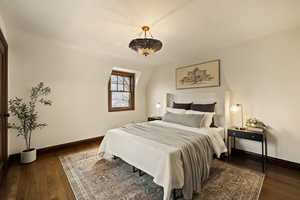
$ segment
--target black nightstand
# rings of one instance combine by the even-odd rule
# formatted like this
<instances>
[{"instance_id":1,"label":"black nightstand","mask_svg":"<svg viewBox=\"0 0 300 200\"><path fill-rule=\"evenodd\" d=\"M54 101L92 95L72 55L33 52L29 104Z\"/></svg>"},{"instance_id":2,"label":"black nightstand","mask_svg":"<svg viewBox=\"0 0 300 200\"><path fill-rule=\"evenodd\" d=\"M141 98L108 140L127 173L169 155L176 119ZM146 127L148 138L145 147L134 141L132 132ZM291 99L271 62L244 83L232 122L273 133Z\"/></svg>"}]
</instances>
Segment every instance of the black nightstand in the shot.
<instances>
[{"instance_id":1,"label":"black nightstand","mask_svg":"<svg viewBox=\"0 0 300 200\"><path fill-rule=\"evenodd\" d=\"M162 117L156 116L154 117L148 117L148 121L162 120Z\"/></svg>"},{"instance_id":2,"label":"black nightstand","mask_svg":"<svg viewBox=\"0 0 300 200\"><path fill-rule=\"evenodd\" d=\"M232 129L228 129L227 136L227 145L228 151L231 152L231 145L232 147L230 140L232 136L233 138L233 147L235 150L235 138L244 139L260 142L261 142L262 148L261 158L262 164L262 168L263 172L265 171L265 167L268 155L267 150L267 138L265 132L258 132L247 130L242 130L231 128ZM230 157L230 153L228 155L228 160Z\"/></svg>"}]
</instances>

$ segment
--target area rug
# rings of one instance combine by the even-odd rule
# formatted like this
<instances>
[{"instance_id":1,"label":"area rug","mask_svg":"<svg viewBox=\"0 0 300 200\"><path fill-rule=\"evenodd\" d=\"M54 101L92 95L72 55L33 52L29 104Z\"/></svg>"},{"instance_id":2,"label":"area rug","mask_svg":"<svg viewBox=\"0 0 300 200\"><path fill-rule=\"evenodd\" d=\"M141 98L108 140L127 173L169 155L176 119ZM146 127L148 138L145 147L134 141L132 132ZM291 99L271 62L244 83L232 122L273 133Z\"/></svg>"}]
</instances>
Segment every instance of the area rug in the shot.
<instances>
[{"instance_id":1,"label":"area rug","mask_svg":"<svg viewBox=\"0 0 300 200\"><path fill-rule=\"evenodd\" d=\"M133 173L130 165L120 159L112 160L99 159L95 150L83 152L59 157L64 170L67 176L75 196L77 200L163 200L163 189L154 183L152 177L146 174L141 177L137 173ZM262 173L238 167L223 161L214 160L211 169L210 177L204 186L202 193L194 196L193 200L257 200L265 177Z\"/></svg>"}]
</instances>

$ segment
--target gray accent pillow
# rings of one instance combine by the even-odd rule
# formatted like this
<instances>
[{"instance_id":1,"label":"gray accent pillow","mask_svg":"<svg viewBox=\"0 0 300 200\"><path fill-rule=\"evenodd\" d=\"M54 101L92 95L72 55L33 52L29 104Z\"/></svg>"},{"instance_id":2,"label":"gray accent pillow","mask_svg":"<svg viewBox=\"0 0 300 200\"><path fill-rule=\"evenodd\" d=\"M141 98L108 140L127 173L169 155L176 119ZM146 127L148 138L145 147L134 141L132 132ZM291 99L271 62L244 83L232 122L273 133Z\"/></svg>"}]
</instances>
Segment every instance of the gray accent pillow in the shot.
<instances>
[{"instance_id":1,"label":"gray accent pillow","mask_svg":"<svg viewBox=\"0 0 300 200\"><path fill-rule=\"evenodd\" d=\"M166 112L162 119L163 121L168 122L179 124L186 126L199 128L204 127L204 123L205 115L197 114L179 114L168 112Z\"/></svg>"}]
</instances>

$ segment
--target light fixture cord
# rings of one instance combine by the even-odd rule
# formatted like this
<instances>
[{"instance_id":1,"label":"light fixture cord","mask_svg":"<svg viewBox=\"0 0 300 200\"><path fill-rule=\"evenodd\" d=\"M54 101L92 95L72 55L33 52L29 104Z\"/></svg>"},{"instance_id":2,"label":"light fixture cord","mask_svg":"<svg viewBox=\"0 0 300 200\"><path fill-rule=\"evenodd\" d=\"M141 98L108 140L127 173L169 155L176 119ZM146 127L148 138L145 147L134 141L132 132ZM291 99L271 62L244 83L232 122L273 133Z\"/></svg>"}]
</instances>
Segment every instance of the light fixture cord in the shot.
<instances>
[{"instance_id":1,"label":"light fixture cord","mask_svg":"<svg viewBox=\"0 0 300 200\"><path fill-rule=\"evenodd\" d=\"M150 31L149 30L149 35L150 35L152 39L153 37Z\"/></svg>"},{"instance_id":2,"label":"light fixture cord","mask_svg":"<svg viewBox=\"0 0 300 200\"><path fill-rule=\"evenodd\" d=\"M144 37L147 38L147 32L148 32L148 33L152 39L153 37L153 36L151 32L149 31L145 31L144 32Z\"/></svg>"},{"instance_id":3,"label":"light fixture cord","mask_svg":"<svg viewBox=\"0 0 300 200\"><path fill-rule=\"evenodd\" d=\"M240 104L241 108L241 112L242 124L242 129L244 126L244 117L243 106L244 105Z\"/></svg>"}]
</instances>

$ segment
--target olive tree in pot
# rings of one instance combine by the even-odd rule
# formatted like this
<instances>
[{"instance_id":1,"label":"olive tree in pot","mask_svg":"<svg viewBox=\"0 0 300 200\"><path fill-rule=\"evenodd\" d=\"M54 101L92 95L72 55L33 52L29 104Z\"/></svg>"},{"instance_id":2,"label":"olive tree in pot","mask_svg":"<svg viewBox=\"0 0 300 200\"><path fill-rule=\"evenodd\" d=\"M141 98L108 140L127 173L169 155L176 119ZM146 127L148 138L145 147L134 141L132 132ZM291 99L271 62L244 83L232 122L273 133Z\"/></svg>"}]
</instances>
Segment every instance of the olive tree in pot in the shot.
<instances>
[{"instance_id":1,"label":"olive tree in pot","mask_svg":"<svg viewBox=\"0 0 300 200\"><path fill-rule=\"evenodd\" d=\"M32 132L36 129L40 129L47 126L47 124L38 122L38 112L36 109L38 104L47 106L51 106L52 102L47 98L51 91L50 87L45 86L43 82L40 82L39 84L31 89L29 101L25 102L22 98L15 97L9 100L9 104L8 108L12 116L14 116L18 122L10 124L10 128L17 130L18 134L17 136L23 136L25 141L26 146L25 150L21 152L21 163L30 163L36 160L36 149L31 146Z\"/></svg>"}]
</instances>

